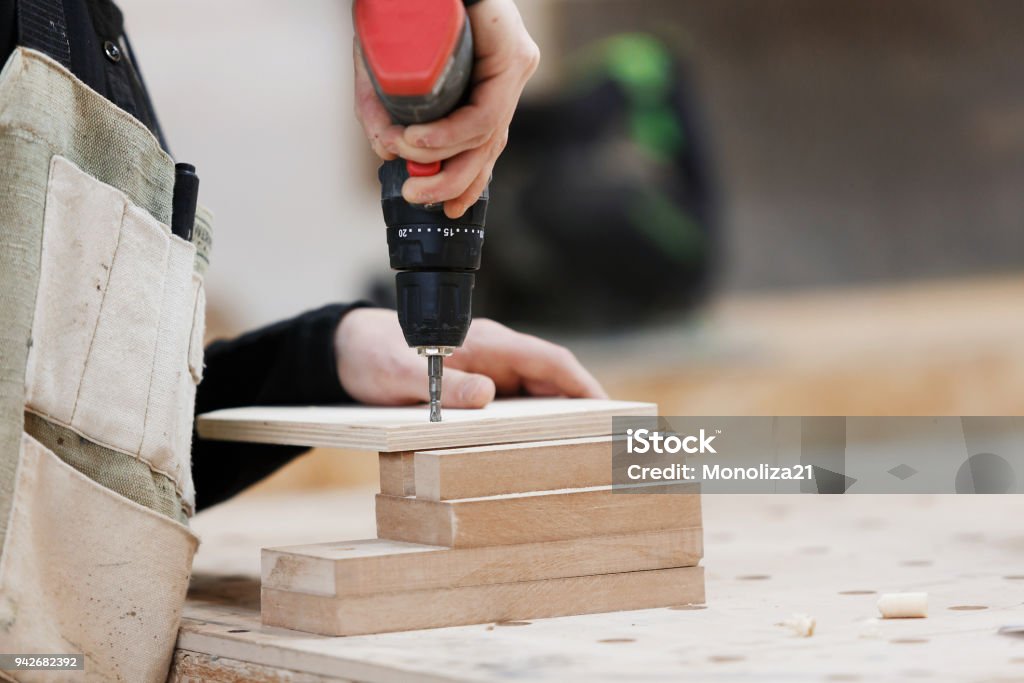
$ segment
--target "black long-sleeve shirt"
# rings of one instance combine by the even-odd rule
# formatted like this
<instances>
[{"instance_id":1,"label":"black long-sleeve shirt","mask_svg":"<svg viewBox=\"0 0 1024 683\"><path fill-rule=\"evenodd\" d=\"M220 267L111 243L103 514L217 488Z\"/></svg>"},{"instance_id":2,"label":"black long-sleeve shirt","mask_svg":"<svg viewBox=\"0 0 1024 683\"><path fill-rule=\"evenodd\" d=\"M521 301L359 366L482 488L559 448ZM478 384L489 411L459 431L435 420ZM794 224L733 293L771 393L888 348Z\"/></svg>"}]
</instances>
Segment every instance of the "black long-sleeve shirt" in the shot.
<instances>
[{"instance_id":1,"label":"black long-sleeve shirt","mask_svg":"<svg viewBox=\"0 0 1024 683\"><path fill-rule=\"evenodd\" d=\"M206 350L206 366L203 380L197 391L196 414L220 408L251 405L324 404L351 401L340 385L333 342L335 330L341 317L354 306L337 304L324 307L244 335L234 340L213 342ZM301 448L203 440L196 438L193 444L193 475L199 509L224 500L271 473L307 449Z\"/></svg>"},{"instance_id":2,"label":"black long-sleeve shirt","mask_svg":"<svg viewBox=\"0 0 1024 683\"><path fill-rule=\"evenodd\" d=\"M339 321L354 305L337 304L320 308L228 341L213 342L206 350L204 379L197 390L196 414L216 409L246 405L334 403L351 401L339 382L333 344L334 332ZM80 80L146 125L169 151L123 28L122 14L111 0L61 0L67 27L71 70ZM197 510L221 502L282 466L307 449L302 448L209 441L194 437L192 453ZM16 0L0 0L0 57L4 62L19 43Z\"/></svg>"}]
</instances>

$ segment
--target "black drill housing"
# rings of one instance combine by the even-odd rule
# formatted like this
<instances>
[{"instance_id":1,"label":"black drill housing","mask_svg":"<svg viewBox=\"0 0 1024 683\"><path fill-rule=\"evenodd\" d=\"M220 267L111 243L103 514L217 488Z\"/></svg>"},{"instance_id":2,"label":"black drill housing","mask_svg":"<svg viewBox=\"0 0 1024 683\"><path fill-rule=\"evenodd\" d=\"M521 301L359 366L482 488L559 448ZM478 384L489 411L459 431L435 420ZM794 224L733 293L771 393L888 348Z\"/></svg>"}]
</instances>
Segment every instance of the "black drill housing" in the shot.
<instances>
[{"instance_id":1,"label":"black drill housing","mask_svg":"<svg viewBox=\"0 0 1024 683\"><path fill-rule=\"evenodd\" d=\"M382 207L386 225L391 268L396 270L396 301L398 316L407 343L414 347L457 347L462 345L472 321L472 292L475 281L475 271L480 268L488 196L487 192L458 219L449 219L440 205L428 207L406 203L400 190L408 176L405 161L397 159L381 166L379 173L382 189Z\"/></svg>"}]
</instances>

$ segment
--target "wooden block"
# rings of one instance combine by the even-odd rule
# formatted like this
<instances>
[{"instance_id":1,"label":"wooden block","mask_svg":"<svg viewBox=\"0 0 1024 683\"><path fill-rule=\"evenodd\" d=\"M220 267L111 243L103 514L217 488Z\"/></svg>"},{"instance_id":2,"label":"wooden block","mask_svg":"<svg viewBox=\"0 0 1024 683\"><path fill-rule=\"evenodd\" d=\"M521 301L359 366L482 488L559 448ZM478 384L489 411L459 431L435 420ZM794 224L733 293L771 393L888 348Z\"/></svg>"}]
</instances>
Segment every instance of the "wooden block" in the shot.
<instances>
[{"instance_id":1,"label":"wooden block","mask_svg":"<svg viewBox=\"0 0 1024 683\"><path fill-rule=\"evenodd\" d=\"M445 409L443 422L430 424L426 406L400 407L340 406L306 407L251 407L227 409L204 414L197 421L199 436L210 439L294 445L351 448L390 452L604 435L612 432L612 416L656 415L657 408L655 404L590 399L543 398L500 399L479 410Z\"/></svg>"},{"instance_id":2,"label":"wooden block","mask_svg":"<svg viewBox=\"0 0 1024 683\"><path fill-rule=\"evenodd\" d=\"M380 492L387 495L402 496L415 495L415 483L413 465L413 452L401 452L391 453L381 452L379 458Z\"/></svg>"},{"instance_id":3,"label":"wooden block","mask_svg":"<svg viewBox=\"0 0 1024 683\"><path fill-rule=\"evenodd\" d=\"M338 598L263 588L261 594L262 624L333 636L360 635L494 622L510 621L701 603L705 601L703 568L698 566L553 579Z\"/></svg>"},{"instance_id":4,"label":"wooden block","mask_svg":"<svg viewBox=\"0 0 1024 683\"><path fill-rule=\"evenodd\" d=\"M518 545L457 549L377 539L266 549L262 550L262 587L280 590L338 597L526 581L691 566L697 565L703 553L701 528L691 528Z\"/></svg>"},{"instance_id":5,"label":"wooden block","mask_svg":"<svg viewBox=\"0 0 1024 683\"><path fill-rule=\"evenodd\" d=\"M612 436L605 436L415 452L413 456L414 490L417 498L436 501L490 496L526 492L612 485Z\"/></svg>"},{"instance_id":6,"label":"wooden block","mask_svg":"<svg viewBox=\"0 0 1024 683\"><path fill-rule=\"evenodd\" d=\"M649 488L675 493L629 493L613 492L610 487L556 491L437 502L408 497L377 495L376 510L378 537L409 542L450 547L472 547L529 543L660 530L701 527L700 497L695 485L675 485Z\"/></svg>"}]
</instances>

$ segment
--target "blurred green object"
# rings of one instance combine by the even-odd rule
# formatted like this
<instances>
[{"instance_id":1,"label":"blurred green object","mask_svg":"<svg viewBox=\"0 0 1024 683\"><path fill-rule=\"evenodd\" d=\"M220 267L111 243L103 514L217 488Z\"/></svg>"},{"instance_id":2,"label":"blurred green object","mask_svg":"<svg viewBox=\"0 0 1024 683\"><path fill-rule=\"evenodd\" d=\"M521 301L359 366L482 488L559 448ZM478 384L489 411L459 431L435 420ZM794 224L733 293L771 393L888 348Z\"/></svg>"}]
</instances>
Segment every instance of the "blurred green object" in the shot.
<instances>
[{"instance_id":1,"label":"blurred green object","mask_svg":"<svg viewBox=\"0 0 1024 683\"><path fill-rule=\"evenodd\" d=\"M661 318L677 318L702 300L711 281L717 211L710 166L703 152L700 120L683 60L654 35L630 33L612 36L587 46L571 60L566 85L557 97L522 103L512 124L511 141L496 169L488 221L486 267L477 276L476 313L522 326L564 330L607 330Z\"/></svg>"},{"instance_id":2,"label":"blurred green object","mask_svg":"<svg viewBox=\"0 0 1024 683\"><path fill-rule=\"evenodd\" d=\"M625 34L610 38L599 46L607 72L620 86L629 99L630 109L630 132L634 141L656 158L668 158L680 151L685 141L685 135L679 119L670 104L675 74L674 60L665 45L650 35L642 34Z\"/></svg>"}]
</instances>

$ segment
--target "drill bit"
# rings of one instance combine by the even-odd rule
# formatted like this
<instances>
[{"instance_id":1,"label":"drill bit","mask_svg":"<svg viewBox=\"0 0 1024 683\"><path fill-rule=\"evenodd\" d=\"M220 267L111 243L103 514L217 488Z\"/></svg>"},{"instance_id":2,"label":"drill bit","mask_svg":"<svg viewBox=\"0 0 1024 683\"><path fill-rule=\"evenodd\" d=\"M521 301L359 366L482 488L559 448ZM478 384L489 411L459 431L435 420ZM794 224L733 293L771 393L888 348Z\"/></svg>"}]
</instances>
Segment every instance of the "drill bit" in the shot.
<instances>
[{"instance_id":1,"label":"drill bit","mask_svg":"<svg viewBox=\"0 0 1024 683\"><path fill-rule=\"evenodd\" d=\"M441 400L443 365L444 355L427 355L428 371L428 381L430 416L430 422L441 422Z\"/></svg>"}]
</instances>

